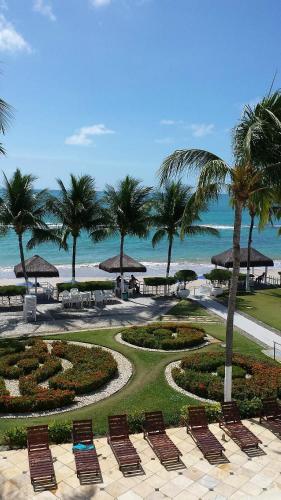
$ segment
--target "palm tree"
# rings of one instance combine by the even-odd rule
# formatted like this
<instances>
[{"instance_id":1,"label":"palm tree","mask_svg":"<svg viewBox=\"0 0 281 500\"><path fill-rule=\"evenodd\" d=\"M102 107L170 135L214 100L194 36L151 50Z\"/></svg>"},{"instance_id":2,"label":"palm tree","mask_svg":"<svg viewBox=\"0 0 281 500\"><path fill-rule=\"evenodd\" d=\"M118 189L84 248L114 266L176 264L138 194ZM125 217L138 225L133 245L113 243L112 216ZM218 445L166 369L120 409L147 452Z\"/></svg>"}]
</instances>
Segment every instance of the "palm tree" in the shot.
<instances>
[{"instance_id":1,"label":"palm tree","mask_svg":"<svg viewBox=\"0 0 281 500\"><path fill-rule=\"evenodd\" d=\"M106 185L104 200L107 206L110 219L111 232L120 234L120 264L121 286L121 290L124 291L123 280L123 267L124 245L124 240L127 235L132 235L140 237L145 237L148 235L150 219L150 206L149 195L152 191L152 187L145 187L141 186L141 182L137 179L127 175L124 179L119 182L116 188L110 185Z\"/></svg>"},{"instance_id":2,"label":"palm tree","mask_svg":"<svg viewBox=\"0 0 281 500\"><path fill-rule=\"evenodd\" d=\"M2 99L0 99L0 133L4 135L5 135L7 129L11 120L13 115L12 108L7 102ZM6 152L2 143L0 143L0 155L4 155L7 153Z\"/></svg>"},{"instance_id":3,"label":"palm tree","mask_svg":"<svg viewBox=\"0 0 281 500\"><path fill-rule=\"evenodd\" d=\"M239 122L233 132L233 148L234 162L233 166L229 165L217 155L205 150L196 149L178 150L165 159L160 170L160 177L162 182L166 181L170 176L179 174L186 170L196 169L199 173L197 193L197 197L216 198L226 188L232 199L234 211L233 254L233 273L229 292L228 311L226 326L226 352L224 397L225 401L230 401L232 396L232 365L233 343L233 327L237 288L240 266L240 241L242 212L248 201L255 193L281 183L281 95L279 91L265 97L254 107L246 106Z\"/></svg>"},{"instance_id":4,"label":"palm tree","mask_svg":"<svg viewBox=\"0 0 281 500\"><path fill-rule=\"evenodd\" d=\"M30 174L23 175L18 168L9 180L4 173L4 193L0 200L0 224L2 233L6 233L11 227L15 232L18 239L20 258L22 266L24 277L27 285L28 279L26 272L25 265L23 242L23 236L26 231L31 231L32 235L32 239L37 230L43 234L48 233L49 229L47 225L44 221L44 217L46 213L46 206L48 198L48 190L34 191L34 183L37 178Z\"/></svg>"},{"instance_id":5,"label":"palm tree","mask_svg":"<svg viewBox=\"0 0 281 500\"><path fill-rule=\"evenodd\" d=\"M203 206L199 207L195 196L190 187L184 186L180 180L173 182L166 182L162 190L156 193L153 202L153 206L154 212L152 220L153 225L157 228L152 239L153 248L166 236L168 240L168 251L166 277L169 277L173 242L175 237L180 237L183 239L185 235L209 234L218 236L219 232L213 228L193 224L200 221L200 210Z\"/></svg>"},{"instance_id":6,"label":"palm tree","mask_svg":"<svg viewBox=\"0 0 281 500\"><path fill-rule=\"evenodd\" d=\"M106 214L97 198L94 181L92 177L88 175L77 176L70 174L70 187L68 190L61 179L56 179L60 189L60 197L53 197L49 204L50 209L62 226L61 231L60 246L66 249L68 248L68 240L71 235L72 238L72 282L75 283L76 271L76 263L77 241L80 236L82 231L86 231L94 242L100 241L106 237L107 233L105 221L106 221Z\"/></svg>"}]
</instances>

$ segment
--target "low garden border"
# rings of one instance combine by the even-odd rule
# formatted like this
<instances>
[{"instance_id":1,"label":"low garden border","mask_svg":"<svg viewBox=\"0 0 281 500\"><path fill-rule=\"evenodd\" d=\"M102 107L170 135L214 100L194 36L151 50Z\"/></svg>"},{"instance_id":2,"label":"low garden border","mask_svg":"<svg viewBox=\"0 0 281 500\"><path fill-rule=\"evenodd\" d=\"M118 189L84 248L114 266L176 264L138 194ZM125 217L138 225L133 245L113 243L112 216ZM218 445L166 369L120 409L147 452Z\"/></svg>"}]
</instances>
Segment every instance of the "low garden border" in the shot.
<instances>
[{"instance_id":1,"label":"low garden border","mask_svg":"<svg viewBox=\"0 0 281 500\"><path fill-rule=\"evenodd\" d=\"M42 417L75 410L95 403L109 397L122 389L127 384L133 373L133 367L130 361L122 354L116 351L100 345L75 341L68 341L68 344L72 344L89 348L100 348L112 354L118 366L118 376L112 379L101 388L86 394L77 394L73 403L64 407L55 409L30 412L14 413L6 413L1 415L1 418L19 418L38 417ZM55 340L44 340L48 344L50 345L54 342L58 342Z\"/></svg>"}]
</instances>

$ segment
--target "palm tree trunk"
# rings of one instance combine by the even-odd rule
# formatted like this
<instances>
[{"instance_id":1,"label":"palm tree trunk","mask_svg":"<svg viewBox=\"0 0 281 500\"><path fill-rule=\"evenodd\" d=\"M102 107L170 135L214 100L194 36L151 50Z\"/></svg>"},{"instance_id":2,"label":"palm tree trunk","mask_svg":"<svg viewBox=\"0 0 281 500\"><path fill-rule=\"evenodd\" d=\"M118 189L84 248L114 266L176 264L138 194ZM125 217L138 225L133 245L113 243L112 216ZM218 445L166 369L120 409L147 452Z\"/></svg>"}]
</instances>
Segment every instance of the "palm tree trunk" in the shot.
<instances>
[{"instance_id":1,"label":"palm tree trunk","mask_svg":"<svg viewBox=\"0 0 281 500\"><path fill-rule=\"evenodd\" d=\"M76 273L76 255L77 241L77 237L75 236L73 236L73 240L72 257L72 283L75 283Z\"/></svg>"},{"instance_id":2,"label":"palm tree trunk","mask_svg":"<svg viewBox=\"0 0 281 500\"><path fill-rule=\"evenodd\" d=\"M240 266L240 240L242 217L243 204L240 200L236 200L235 207L234 227L233 236L233 270L229 293L227 318L226 327L226 348L225 369L224 392L224 400L227 402L232 400L232 368L233 346L233 338L234 316L236 304L236 298Z\"/></svg>"},{"instance_id":3,"label":"palm tree trunk","mask_svg":"<svg viewBox=\"0 0 281 500\"><path fill-rule=\"evenodd\" d=\"M173 237L171 236L169 236L168 254L167 262L166 277L167 279L169 276L171 260L172 249L173 241Z\"/></svg>"},{"instance_id":4,"label":"palm tree trunk","mask_svg":"<svg viewBox=\"0 0 281 500\"><path fill-rule=\"evenodd\" d=\"M18 234L18 238L19 246L20 256L23 273L26 284L26 287L28 284L28 277L26 272L25 263L24 252L23 248L22 233Z\"/></svg>"},{"instance_id":5,"label":"palm tree trunk","mask_svg":"<svg viewBox=\"0 0 281 500\"><path fill-rule=\"evenodd\" d=\"M253 229L254 225L255 215L254 213L251 213L251 219L249 231L248 240L247 259L247 266L246 285L246 292L250 292L250 266L251 258L252 238Z\"/></svg>"},{"instance_id":6,"label":"palm tree trunk","mask_svg":"<svg viewBox=\"0 0 281 500\"><path fill-rule=\"evenodd\" d=\"M120 247L120 267L121 285L121 293L125 292L124 291L124 287L123 266L124 248L124 236L125 235L121 234Z\"/></svg>"}]
</instances>

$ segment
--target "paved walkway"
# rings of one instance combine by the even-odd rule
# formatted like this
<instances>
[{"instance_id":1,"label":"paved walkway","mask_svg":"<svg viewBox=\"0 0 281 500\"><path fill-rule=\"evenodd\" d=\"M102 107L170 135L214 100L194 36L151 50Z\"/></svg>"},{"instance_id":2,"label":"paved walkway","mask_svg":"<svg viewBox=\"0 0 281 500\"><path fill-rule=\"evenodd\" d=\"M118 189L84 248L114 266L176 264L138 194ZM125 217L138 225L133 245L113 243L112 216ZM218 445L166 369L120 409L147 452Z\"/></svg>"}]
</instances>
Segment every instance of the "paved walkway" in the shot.
<instances>
[{"instance_id":1,"label":"paved walkway","mask_svg":"<svg viewBox=\"0 0 281 500\"><path fill-rule=\"evenodd\" d=\"M23 323L23 312L11 313L0 312L0 338L15 337L23 335L38 335L46 333L63 332L71 331L112 327L127 326L138 324L143 324L150 321L155 321L158 317L167 313L169 309L175 305L177 301L171 298L164 298L154 299L150 297L141 296L131 299L127 302L116 299L113 304L108 304L104 307L95 307L79 309L62 309L61 303L55 302L51 302L37 305L37 322Z\"/></svg>"},{"instance_id":2,"label":"paved walkway","mask_svg":"<svg viewBox=\"0 0 281 500\"><path fill-rule=\"evenodd\" d=\"M281 441L269 431L255 422L245 421L246 425L262 440L261 455L250 458L238 448L236 444L227 437L223 439L223 432L216 423L209 426L225 448L225 455L229 462L212 465L206 460L184 428L169 429L167 433L182 453L182 458L185 468L178 470L167 471L161 464L141 434L132 435L131 439L141 457L144 475L125 478L119 470L115 459L105 438L95 439L96 447L102 472L103 482L97 485L81 486L75 474L75 464L70 444L51 446L55 472L58 486L55 490L34 494L30 481L28 462L26 450L0 451L0 500L54 500L58 499L67 500L159 500L163 499L188 500L248 500L254 497L260 497L264 500L277 500L281 498Z\"/></svg>"},{"instance_id":3,"label":"paved walkway","mask_svg":"<svg viewBox=\"0 0 281 500\"><path fill-rule=\"evenodd\" d=\"M234 316L234 326L240 329L268 348L273 349L273 343L278 341L281 345L281 336L274 332L268 328L259 324L253 320L249 319L241 314L236 312ZM199 298L195 296L190 296L191 299L194 300L214 314L226 320L227 316L227 307L217 301L213 300L209 298ZM281 355L281 350L277 352Z\"/></svg>"}]
</instances>

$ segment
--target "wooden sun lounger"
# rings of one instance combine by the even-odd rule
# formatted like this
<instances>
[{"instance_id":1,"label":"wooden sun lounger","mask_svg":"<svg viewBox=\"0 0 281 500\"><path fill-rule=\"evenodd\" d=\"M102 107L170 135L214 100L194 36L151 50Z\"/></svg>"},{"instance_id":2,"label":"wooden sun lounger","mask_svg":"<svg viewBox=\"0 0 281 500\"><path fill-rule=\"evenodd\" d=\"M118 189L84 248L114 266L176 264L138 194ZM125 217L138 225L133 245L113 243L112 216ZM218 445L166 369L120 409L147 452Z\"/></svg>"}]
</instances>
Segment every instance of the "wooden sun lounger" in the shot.
<instances>
[{"instance_id":1,"label":"wooden sun lounger","mask_svg":"<svg viewBox=\"0 0 281 500\"><path fill-rule=\"evenodd\" d=\"M94 449L84 450L73 450L75 460L77 476L82 484L87 484L91 483L102 482L102 475L95 447ZM73 443L75 446L79 443L86 445L94 445L93 440L92 419L85 420L73 421L73 427L72 431Z\"/></svg>"},{"instance_id":2,"label":"wooden sun lounger","mask_svg":"<svg viewBox=\"0 0 281 500\"><path fill-rule=\"evenodd\" d=\"M276 398L267 398L262 400L262 407L260 419L260 423L262 423L270 430L275 434L281 435L281 406Z\"/></svg>"},{"instance_id":3,"label":"wooden sun lounger","mask_svg":"<svg viewBox=\"0 0 281 500\"><path fill-rule=\"evenodd\" d=\"M108 425L109 431L107 440L114 454L119 466L119 468L123 473L128 475L137 474L143 474L144 472L141 465L141 460L136 450L130 440L127 419L127 415L108 416Z\"/></svg>"},{"instance_id":4,"label":"wooden sun lounger","mask_svg":"<svg viewBox=\"0 0 281 500\"><path fill-rule=\"evenodd\" d=\"M205 458L210 459L217 457L222 457L225 450L223 446L209 429L208 424L205 408L203 407L188 407L188 421L187 430L193 439L196 444L203 454Z\"/></svg>"},{"instance_id":5,"label":"wooden sun lounger","mask_svg":"<svg viewBox=\"0 0 281 500\"><path fill-rule=\"evenodd\" d=\"M35 491L55 488L57 484L54 470L53 461L48 441L48 425L37 425L39 426L27 427L27 438L28 456L31 482Z\"/></svg>"},{"instance_id":6,"label":"wooden sun lounger","mask_svg":"<svg viewBox=\"0 0 281 500\"><path fill-rule=\"evenodd\" d=\"M180 458L182 454L166 433L163 415L161 411L156 411L152 412L145 412L144 433L144 437L148 442L156 455L159 459L162 464L167 467L184 466Z\"/></svg>"},{"instance_id":7,"label":"wooden sun lounger","mask_svg":"<svg viewBox=\"0 0 281 500\"><path fill-rule=\"evenodd\" d=\"M262 441L256 436L246 427L245 427L241 421L240 413L238 408L236 402L227 402L225 403L221 403L223 418L219 424L222 429L237 443L240 448L244 451L255 448L259 448L259 445Z\"/></svg>"}]
</instances>

